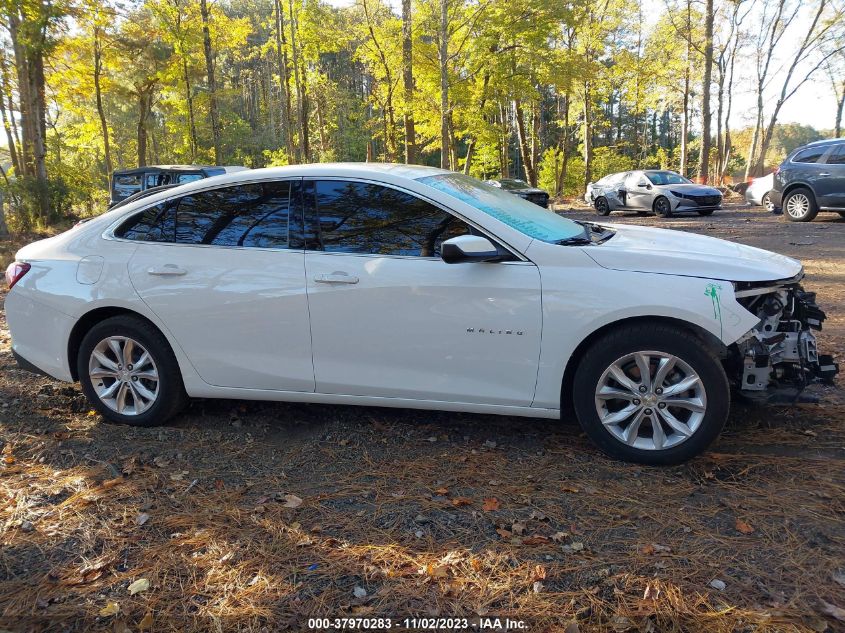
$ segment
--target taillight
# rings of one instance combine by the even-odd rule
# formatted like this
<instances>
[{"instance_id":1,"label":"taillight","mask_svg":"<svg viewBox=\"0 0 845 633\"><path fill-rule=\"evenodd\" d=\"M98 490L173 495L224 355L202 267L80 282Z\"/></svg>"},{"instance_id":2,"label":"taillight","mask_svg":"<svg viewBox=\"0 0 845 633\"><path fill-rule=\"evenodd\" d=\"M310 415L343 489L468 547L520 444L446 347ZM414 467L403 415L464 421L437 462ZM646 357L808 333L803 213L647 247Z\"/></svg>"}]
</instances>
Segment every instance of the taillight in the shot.
<instances>
[{"instance_id":1,"label":"taillight","mask_svg":"<svg viewBox=\"0 0 845 633\"><path fill-rule=\"evenodd\" d=\"M776 166L773 172L776 176L778 174L780 170L780 166Z\"/></svg>"},{"instance_id":2,"label":"taillight","mask_svg":"<svg viewBox=\"0 0 845 633\"><path fill-rule=\"evenodd\" d=\"M31 265L29 263L21 262L14 262L8 266L6 270L5 277L8 288L10 289L31 269Z\"/></svg>"}]
</instances>

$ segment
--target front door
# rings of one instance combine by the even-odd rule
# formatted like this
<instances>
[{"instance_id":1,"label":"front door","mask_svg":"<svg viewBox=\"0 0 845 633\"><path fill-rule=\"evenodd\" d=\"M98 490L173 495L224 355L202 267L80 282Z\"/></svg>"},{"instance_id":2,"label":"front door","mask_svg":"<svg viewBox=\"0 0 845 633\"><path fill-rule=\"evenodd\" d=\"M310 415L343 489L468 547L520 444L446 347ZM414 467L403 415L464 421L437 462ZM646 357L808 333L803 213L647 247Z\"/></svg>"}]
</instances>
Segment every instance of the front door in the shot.
<instances>
[{"instance_id":1,"label":"front door","mask_svg":"<svg viewBox=\"0 0 845 633\"><path fill-rule=\"evenodd\" d=\"M653 187L642 172L634 172L625 180L626 198L626 208L642 210L651 210L653 201Z\"/></svg>"},{"instance_id":2,"label":"front door","mask_svg":"<svg viewBox=\"0 0 845 633\"><path fill-rule=\"evenodd\" d=\"M540 277L536 266L524 261L446 264L439 257L440 242L450 237L479 230L437 207L406 192L372 183L349 180L307 181L304 188L308 240L305 258L317 393L323 393L524 406L532 404L537 375L541 329Z\"/></svg>"},{"instance_id":3,"label":"front door","mask_svg":"<svg viewBox=\"0 0 845 633\"><path fill-rule=\"evenodd\" d=\"M301 180L243 184L195 193L153 207L139 219L139 226L122 227L117 237L138 240L139 245L129 263L130 280L139 295L170 331L204 381L216 386L289 391L314 391L314 381L304 273L304 261L299 203L289 214L291 195L298 201Z\"/></svg>"},{"instance_id":4,"label":"front door","mask_svg":"<svg viewBox=\"0 0 845 633\"><path fill-rule=\"evenodd\" d=\"M828 155L825 164L820 165L821 173L815 183L816 192L818 197L819 206L840 209L845 209L845 142L836 146Z\"/></svg>"}]
</instances>

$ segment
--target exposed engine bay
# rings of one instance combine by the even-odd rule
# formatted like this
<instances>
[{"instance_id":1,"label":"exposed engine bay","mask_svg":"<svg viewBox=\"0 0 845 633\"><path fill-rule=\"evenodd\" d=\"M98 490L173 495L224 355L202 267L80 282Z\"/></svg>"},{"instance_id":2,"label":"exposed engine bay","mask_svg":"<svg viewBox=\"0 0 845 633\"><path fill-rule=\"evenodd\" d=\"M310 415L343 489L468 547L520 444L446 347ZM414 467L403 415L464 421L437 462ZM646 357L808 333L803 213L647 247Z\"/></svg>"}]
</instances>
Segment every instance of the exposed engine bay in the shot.
<instances>
[{"instance_id":1,"label":"exposed engine bay","mask_svg":"<svg viewBox=\"0 0 845 633\"><path fill-rule=\"evenodd\" d=\"M840 369L831 355L819 354L814 331L821 330L826 314L816 303L816 294L804 291L799 283L804 272L792 279L771 282L735 283L735 298L746 309L760 318L759 324L731 346L726 363L731 370L729 373L740 393L750 399L771 403L784 403L816 400L802 394L807 386L814 383L831 383Z\"/></svg>"}]
</instances>

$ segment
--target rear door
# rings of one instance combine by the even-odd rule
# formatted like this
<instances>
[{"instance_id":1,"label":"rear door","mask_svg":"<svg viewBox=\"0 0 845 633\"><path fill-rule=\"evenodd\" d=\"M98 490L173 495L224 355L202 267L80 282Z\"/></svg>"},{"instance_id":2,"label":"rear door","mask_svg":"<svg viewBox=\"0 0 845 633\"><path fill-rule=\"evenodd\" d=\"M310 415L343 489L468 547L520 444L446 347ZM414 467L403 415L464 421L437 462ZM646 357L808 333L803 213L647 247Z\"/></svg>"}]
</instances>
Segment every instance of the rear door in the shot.
<instances>
[{"instance_id":1,"label":"rear door","mask_svg":"<svg viewBox=\"0 0 845 633\"><path fill-rule=\"evenodd\" d=\"M205 382L216 386L289 391L314 391L314 380L304 272L304 257L301 233L300 179L241 184L193 193L155 206L138 217L136 224L124 224L116 233L116 237L138 241L138 247L128 265L132 284L145 303L163 321Z\"/></svg>"},{"instance_id":2,"label":"rear door","mask_svg":"<svg viewBox=\"0 0 845 633\"><path fill-rule=\"evenodd\" d=\"M625 179L626 200L625 207L640 210L651 210L654 195L653 188L643 172L633 172Z\"/></svg>"}]
</instances>

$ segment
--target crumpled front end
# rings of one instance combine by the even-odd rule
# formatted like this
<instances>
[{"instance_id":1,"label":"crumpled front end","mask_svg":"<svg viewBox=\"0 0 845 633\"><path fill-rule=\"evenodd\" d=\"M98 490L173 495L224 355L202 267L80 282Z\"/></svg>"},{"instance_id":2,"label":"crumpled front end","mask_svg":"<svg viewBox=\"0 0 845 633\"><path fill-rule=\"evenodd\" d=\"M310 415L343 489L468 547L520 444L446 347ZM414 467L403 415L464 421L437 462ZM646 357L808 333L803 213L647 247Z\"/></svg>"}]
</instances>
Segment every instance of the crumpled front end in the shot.
<instances>
[{"instance_id":1,"label":"crumpled front end","mask_svg":"<svg viewBox=\"0 0 845 633\"><path fill-rule=\"evenodd\" d=\"M832 356L819 353L814 332L822 329L826 314L816 303L816 294L804 291L799 283L804 273L792 279L770 282L743 282L735 284L735 297L743 307L760 318L758 325L730 347L727 362L730 374L741 394L751 399L771 403L785 403L799 401L813 401L815 397L803 395L804 389L812 383L831 383L840 369Z\"/></svg>"}]
</instances>

